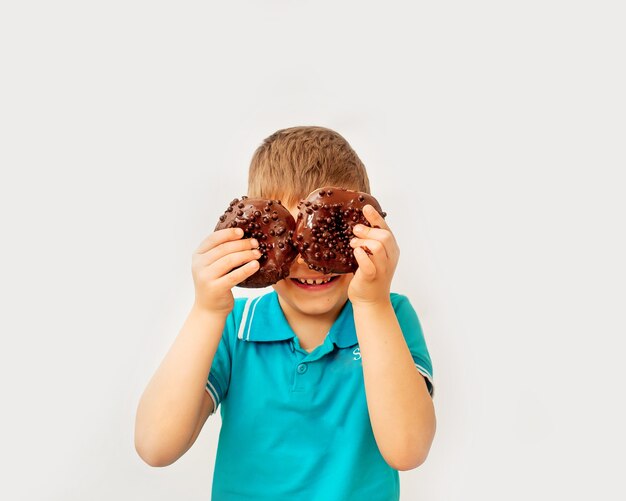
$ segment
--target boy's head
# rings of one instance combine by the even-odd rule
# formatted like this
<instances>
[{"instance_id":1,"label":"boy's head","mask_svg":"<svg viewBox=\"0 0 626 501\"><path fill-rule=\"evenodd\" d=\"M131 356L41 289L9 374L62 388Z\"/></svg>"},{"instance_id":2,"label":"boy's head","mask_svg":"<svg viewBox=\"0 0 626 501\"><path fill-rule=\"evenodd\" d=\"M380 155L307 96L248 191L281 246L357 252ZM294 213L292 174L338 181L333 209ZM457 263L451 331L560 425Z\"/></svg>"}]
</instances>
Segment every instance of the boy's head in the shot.
<instances>
[{"instance_id":1,"label":"boy's head","mask_svg":"<svg viewBox=\"0 0 626 501\"><path fill-rule=\"evenodd\" d=\"M300 126L280 130L267 137L254 153L249 170L248 187L248 196L270 199L279 199L287 207L293 207L315 189L325 186L335 186L370 193L369 182L364 165L346 140L335 131L320 126Z\"/></svg>"},{"instance_id":2,"label":"boy's head","mask_svg":"<svg viewBox=\"0 0 626 501\"><path fill-rule=\"evenodd\" d=\"M251 161L248 184L248 196L254 198L277 199L297 218L297 202L316 189L325 186L332 186L370 193L369 181L364 165L349 144L340 134L324 127L312 126L301 126L279 130L265 139L255 152ZM353 274L323 274L308 268L300 256L292 264L289 277L273 285L280 298L282 308L294 318L309 316L323 317L330 321L334 320L348 298L347 291ZM321 285L302 285L301 280L330 279L330 281Z\"/></svg>"}]
</instances>

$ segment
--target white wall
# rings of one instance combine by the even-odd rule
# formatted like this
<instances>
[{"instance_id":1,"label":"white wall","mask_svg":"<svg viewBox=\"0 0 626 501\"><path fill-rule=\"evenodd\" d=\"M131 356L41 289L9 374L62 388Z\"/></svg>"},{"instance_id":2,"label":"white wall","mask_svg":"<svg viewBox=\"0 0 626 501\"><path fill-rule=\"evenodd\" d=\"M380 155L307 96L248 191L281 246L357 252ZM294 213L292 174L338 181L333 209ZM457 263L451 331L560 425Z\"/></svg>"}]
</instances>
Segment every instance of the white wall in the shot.
<instances>
[{"instance_id":1,"label":"white wall","mask_svg":"<svg viewBox=\"0 0 626 501\"><path fill-rule=\"evenodd\" d=\"M191 255L231 198L245 193L248 161L259 142L277 129L297 125L324 125L348 138L369 169L373 191L384 207L403 250L393 289L409 295L420 316L434 363L438 430L428 461L416 470L401 473L402 500L625 499L620 464L624 444L623 371L625 275L624 187L626 120L623 11L619 2L366 2L349 1L127 2L5 2L0 8L0 155L1 281L0 350L2 499L63 501L209 499L220 417L211 420L192 449L175 464L163 469L147 467L133 450L133 428L137 400L180 328L193 299Z\"/></svg>"}]
</instances>

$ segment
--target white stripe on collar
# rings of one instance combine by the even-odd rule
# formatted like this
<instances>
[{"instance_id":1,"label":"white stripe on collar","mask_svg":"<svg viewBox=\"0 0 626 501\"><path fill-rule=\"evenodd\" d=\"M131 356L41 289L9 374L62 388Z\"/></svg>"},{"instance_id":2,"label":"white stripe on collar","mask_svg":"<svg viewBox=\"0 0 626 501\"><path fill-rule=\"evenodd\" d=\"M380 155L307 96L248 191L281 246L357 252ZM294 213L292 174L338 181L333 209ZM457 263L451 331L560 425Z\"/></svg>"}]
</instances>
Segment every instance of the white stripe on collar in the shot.
<instances>
[{"instance_id":1,"label":"white stripe on collar","mask_svg":"<svg viewBox=\"0 0 626 501\"><path fill-rule=\"evenodd\" d=\"M260 300L263 296L259 296L253 300L254 304L253 308L252 309L248 323L248 328L247 333L246 340L249 341L251 327L256 307Z\"/></svg>"},{"instance_id":2,"label":"white stripe on collar","mask_svg":"<svg viewBox=\"0 0 626 501\"><path fill-rule=\"evenodd\" d=\"M245 301L244 309L242 314L241 321L238 333L238 337L239 339L243 339L243 333L246 325L247 315L249 309L250 303L250 298L246 298L246 303Z\"/></svg>"}]
</instances>

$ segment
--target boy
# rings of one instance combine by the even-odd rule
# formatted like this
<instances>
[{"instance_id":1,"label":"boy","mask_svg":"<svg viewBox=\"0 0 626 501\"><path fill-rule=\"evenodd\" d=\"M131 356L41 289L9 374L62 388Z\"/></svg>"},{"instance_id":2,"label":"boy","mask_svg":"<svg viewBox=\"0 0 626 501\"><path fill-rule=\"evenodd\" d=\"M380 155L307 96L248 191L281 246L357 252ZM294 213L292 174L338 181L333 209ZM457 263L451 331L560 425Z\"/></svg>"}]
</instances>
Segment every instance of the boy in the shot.
<instances>
[{"instance_id":1,"label":"boy","mask_svg":"<svg viewBox=\"0 0 626 501\"><path fill-rule=\"evenodd\" d=\"M142 459L154 467L173 463L191 447L208 417L221 405L222 420L212 490L212 501L265 500L375 501L399 500L398 470L414 469L426 459L437 427L433 403L432 365L416 313L405 296L389 293L400 250L386 221L369 205L362 210L372 227L356 225L351 243L359 266L355 274L344 274L324 285L303 286L297 279L316 280L331 277L311 270L298 255L291 267L289 277L273 285L274 291L252 299L234 298L230 289L259 269L257 243L254 239L242 239L243 231L237 228L220 229L207 237L193 254L194 304L183 328L143 394L136 413L135 446ZM336 186L369 193L369 182L363 164L342 136L323 127L295 127L274 132L254 153L250 168L248 196L280 200L296 218L296 203L318 187ZM368 255L360 246L367 246L372 254Z\"/></svg>"}]
</instances>

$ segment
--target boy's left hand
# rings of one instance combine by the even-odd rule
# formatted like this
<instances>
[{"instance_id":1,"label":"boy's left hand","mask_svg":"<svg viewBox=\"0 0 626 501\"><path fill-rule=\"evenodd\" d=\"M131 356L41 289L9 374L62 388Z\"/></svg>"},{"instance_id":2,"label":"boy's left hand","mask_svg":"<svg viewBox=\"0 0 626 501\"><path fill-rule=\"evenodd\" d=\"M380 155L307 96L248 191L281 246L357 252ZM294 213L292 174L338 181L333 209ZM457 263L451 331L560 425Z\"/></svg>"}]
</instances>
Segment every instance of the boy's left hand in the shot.
<instances>
[{"instance_id":1,"label":"boy's left hand","mask_svg":"<svg viewBox=\"0 0 626 501\"><path fill-rule=\"evenodd\" d=\"M384 219L370 204L363 207L363 214L372 227L368 227L364 225L356 225L353 229L355 236L349 243L354 250L355 258L359 266L348 288L348 297L352 303L380 303L389 302L389 296L391 283L399 257L400 251L394 236ZM371 255L363 248L365 247L370 251Z\"/></svg>"}]
</instances>

